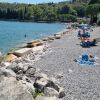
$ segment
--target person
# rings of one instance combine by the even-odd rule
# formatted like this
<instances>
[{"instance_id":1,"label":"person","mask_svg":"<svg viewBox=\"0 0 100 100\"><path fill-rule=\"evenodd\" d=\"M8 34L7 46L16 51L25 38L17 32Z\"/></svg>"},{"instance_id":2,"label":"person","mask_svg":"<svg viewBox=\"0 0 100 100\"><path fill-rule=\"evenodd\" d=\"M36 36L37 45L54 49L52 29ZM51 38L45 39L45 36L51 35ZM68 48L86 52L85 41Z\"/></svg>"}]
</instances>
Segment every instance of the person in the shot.
<instances>
[{"instance_id":1,"label":"person","mask_svg":"<svg viewBox=\"0 0 100 100\"><path fill-rule=\"evenodd\" d=\"M83 34L85 34L85 28L81 29L83 30Z\"/></svg>"},{"instance_id":2,"label":"person","mask_svg":"<svg viewBox=\"0 0 100 100\"><path fill-rule=\"evenodd\" d=\"M91 40L89 39L85 39L87 40L82 40L81 43L83 44L80 44L84 47L86 47L95 46L97 42L96 39Z\"/></svg>"},{"instance_id":3,"label":"person","mask_svg":"<svg viewBox=\"0 0 100 100\"><path fill-rule=\"evenodd\" d=\"M24 36L26 39L26 34Z\"/></svg>"},{"instance_id":4,"label":"person","mask_svg":"<svg viewBox=\"0 0 100 100\"><path fill-rule=\"evenodd\" d=\"M78 37L81 37L81 30L79 30L78 33Z\"/></svg>"}]
</instances>

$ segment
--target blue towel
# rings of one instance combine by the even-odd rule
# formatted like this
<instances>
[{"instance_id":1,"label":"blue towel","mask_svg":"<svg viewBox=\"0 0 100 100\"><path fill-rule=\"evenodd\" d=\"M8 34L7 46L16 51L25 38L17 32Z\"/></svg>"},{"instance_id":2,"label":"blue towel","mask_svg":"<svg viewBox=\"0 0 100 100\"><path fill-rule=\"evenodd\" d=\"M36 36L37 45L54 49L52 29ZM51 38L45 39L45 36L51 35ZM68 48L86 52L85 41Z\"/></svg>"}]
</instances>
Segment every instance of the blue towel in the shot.
<instances>
[{"instance_id":1,"label":"blue towel","mask_svg":"<svg viewBox=\"0 0 100 100\"><path fill-rule=\"evenodd\" d=\"M78 64L83 65L91 65L96 66L100 66L100 64L95 62L87 61L78 61L77 59Z\"/></svg>"}]
</instances>

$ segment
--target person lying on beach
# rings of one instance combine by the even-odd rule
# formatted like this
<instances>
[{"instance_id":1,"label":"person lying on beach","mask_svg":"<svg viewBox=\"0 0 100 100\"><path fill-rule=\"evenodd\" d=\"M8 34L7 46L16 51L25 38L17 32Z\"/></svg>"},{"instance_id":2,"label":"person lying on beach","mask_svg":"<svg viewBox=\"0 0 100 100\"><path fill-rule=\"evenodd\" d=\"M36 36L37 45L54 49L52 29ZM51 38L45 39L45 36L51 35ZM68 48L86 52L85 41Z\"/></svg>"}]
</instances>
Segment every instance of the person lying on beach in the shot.
<instances>
[{"instance_id":1,"label":"person lying on beach","mask_svg":"<svg viewBox=\"0 0 100 100\"><path fill-rule=\"evenodd\" d=\"M81 35L81 38L89 38L90 37L90 33L88 31L84 33Z\"/></svg>"},{"instance_id":2,"label":"person lying on beach","mask_svg":"<svg viewBox=\"0 0 100 100\"><path fill-rule=\"evenodd\" d=\"M89 38L90 37L90 33L87 31L84 33L80 32L82 31L80 29L78 32L78 37L80 37L80 39L85 38Z\"/></svg>"},{"instance_id":3,"label":"person lying on beach","mask_svg":"<svg viewBox=\"0 0 100 100\"><path fill-rule=\"evenodd\" d=\"M90 40L91 39L86 39L84 40L85 39L81 40L81 46L85 47L94 46L98 43L97 42L96 39Z\"/></svg>"}]
</instances>

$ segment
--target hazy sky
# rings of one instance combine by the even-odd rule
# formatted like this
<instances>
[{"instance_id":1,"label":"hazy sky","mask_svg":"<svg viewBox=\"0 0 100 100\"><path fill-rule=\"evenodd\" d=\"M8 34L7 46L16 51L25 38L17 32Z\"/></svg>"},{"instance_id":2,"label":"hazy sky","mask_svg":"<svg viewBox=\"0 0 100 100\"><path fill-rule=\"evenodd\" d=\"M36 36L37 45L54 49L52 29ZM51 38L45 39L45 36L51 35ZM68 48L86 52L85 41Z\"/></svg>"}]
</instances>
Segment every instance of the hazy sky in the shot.
<instances>
[{"instance_id":1,"label":"hazy sky","mask_svg":"<svg viewBox=\"0 0 100 100\"><path fill-rule=\"evenodd\" d=\"M67 1L69 0L0 0L0 2L7 2L11 3L15 2L22 3L35 3L33 4L41 3L54 2Z\"/></svg>"}]
</instances>

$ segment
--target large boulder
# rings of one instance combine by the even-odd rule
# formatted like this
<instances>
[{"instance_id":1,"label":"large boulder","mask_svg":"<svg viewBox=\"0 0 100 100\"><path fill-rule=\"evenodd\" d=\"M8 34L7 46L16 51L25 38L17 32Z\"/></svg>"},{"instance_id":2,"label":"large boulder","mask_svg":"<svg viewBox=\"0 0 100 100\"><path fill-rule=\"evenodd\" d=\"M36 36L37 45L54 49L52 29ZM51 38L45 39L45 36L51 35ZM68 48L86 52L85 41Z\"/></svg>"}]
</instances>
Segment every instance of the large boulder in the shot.
<instances>
[{"instance_id":1,"label":"large boulder","mask_svg":"<svg viewBox=\"0 0 100 100\"><path fill-rule=\"evenodd\" d=\"M35 79L36 77L34 84L35 88L40 91L43 91L44 88L47 84L49 79L46 74L38 72L36 73L35 74Z\"/></svg>"},{"instance_id":2,"label":"large boulder","mask_svg":"<svg viewBox=\"0 0 100 100\"><path fill-rule=\"evenodd\" d=\"M0 65L0 67L2 67L6 68L11 65L11 62L4 62L2 61Z\"/></svg>"},{"instance_id":3,"label":"large boulder","mask_svg":"<svg viewBox=\"0 0 100 100\"><path fill-rule=\"evenodd\" d=\"M13 62L9 67L6 68L9 69L10 69L14 71L15 73L22 74L27 71L30 66L28 64L24 64L20 62L20 63Z\"/></svg>"},{"instance_id":4,"label":"large boulder","mask_svg":"<svg viewBox=\"0 0 100 100\"><path fill-rule=\"evenodd\" d=\"M24 88L23 84L22 84L16 80L16 79L12 77L8 78L9 77L4 77L3 77L1 82L0 80L0 100L34 100L30 92L25 88Z\"/></svg>"},{"instance_id":5,"label":"large boulder","mask_svg":"<svg viewBox=\"0 0 100 100\"><path fill-rule=\"evenodd\" d=\"M54 96L59 97L59 92L57 91L53 88L49 87L45 87L44 90L44 94L47 96Z\"/></svg>"},{"instance_id":6,"label":"large boulder","mask_svg":"<svg viewBox=\"0 0 100 100\"><path fill-rule=\"evenodd\" d=\"M41 96L37 96L35 100L62 100L56 97L51 97Z\"/></svg>"},{"instance_id":7,"label":"large boulder","mask_svg":"<svg viewBox=\"0 0 100 100\"><path fill-rule=\"evenodd\" d=\"M36 79L34 83L34 87L39 91L45 92L43 93L47 96L55 96L59 98L63 98L65 95L64 89L60 86L59 85L56 79L55 78L51 78L51 79L47 77L47 75L43 73L38 73L37 75L36 73L36 77L35 75Z\"/></svg>"},{"instance_id":8,"label":"large boulder","mask_svg":"<svg viewBox=\"0 0 100 100\"><path fill-rule=\"evenodd\" d=\"M47 85L48 81L47 79L43 78L37 78L34 84L34 87L39 91L43 91L45 86Z\"/></svg>"},{"instance_id":9,"label":"large boulder","mask_svg":"<svg viewBox=\"0 0 100 100\"><path fill-rule=\"evenodd\" d=\"M26 89L32 94L35 94L35 89L32 83L27 82L22 80L18 81L21 82Z\"/></svg>"},{"instance_id":10,"label":"large boulder","mask_svg":"<svg viewBox=\"0 0 100 100\"><path fill-rule=\"evenodd\" d=\"M54 81L49 80L49 81L46 85L45 87L49 87L54 89L59 93L58 97L61 98L63 98L65 96L65 92L63 88L56 83L52 82Z\"/></svg>"},{"instance_id":11,"label":"large boulder","mask_svg":"<svg viewBox=\"0 0 100 100\"><path fill-rule=\"evenodd\" d=\"M36 69L37 68L31 68L26 71L26 76L31 77L35 75Z\"/></svg>"},{"instance_id":12,"label":"large boulder","mask_svg":"<svg viewBox=\"0 0 100 100\"><path fill-rule=\"evenodd\" d=\"M16 73L18 72L18 64L15 62L14 62L8 67L7 68L7 69L11 69L12 70Z\"/></svg>"},{"instance_id":13,"label":"large boulder","mask_svg":"<svg viewBox=\"0 0 100 100\"><path fill-rule=\"evenodd\" d=\"M1 68L0 71L0 77L2 75L8 77L16 77L16 73L9 69L3 68Z\"/></svg>"}]
</instances>

